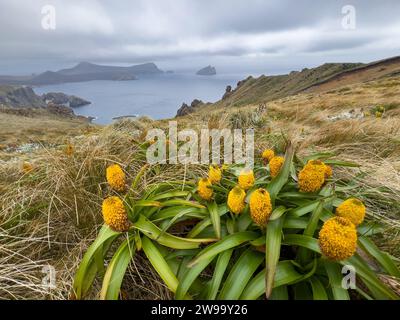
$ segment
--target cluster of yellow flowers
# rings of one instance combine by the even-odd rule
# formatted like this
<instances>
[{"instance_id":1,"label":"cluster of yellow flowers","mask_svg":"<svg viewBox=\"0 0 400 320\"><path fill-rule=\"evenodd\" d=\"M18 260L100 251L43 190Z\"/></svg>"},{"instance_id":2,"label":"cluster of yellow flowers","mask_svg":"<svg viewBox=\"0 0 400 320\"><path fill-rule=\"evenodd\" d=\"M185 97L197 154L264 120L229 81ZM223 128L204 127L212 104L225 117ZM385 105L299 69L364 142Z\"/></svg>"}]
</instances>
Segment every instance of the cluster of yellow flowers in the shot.
<instances>
[{"instance_id":1,"label":"cluster of yellow flowers","mask_svg":"<svg viewBox=\"0 0 400 320\"><path fill-rule=\"evenodd\" d=\"M222 177L222 171L227 167L225 167L221 169L219 166L215 165L210 165L208 175L208 177L200 179L198 182L197 191L200 197L206 201L210 201L212 199L213 193L213 189L210 187L214 184L218 184L221 181Z\"/></svg>"},{"instance_id":2,"label":"cluster of yellow flowers","mask_svg":"<svg viewBox=\"0 0 400 320\"><path fill-rule=\"evenodd\" d=\"M280 156L276 156L274 150L270 149L265 149L262 154L262 157L264 161L264 163L269 163L271 177L274 178L278 175L281 169L285 159L284 158Z\"/></svg>"},{"instance_id":3,"label":"cluster of yellow flowers","mask_svg":"<svg viewBox=\"0 0 400 320\"><path fill-rule=\"evenodd\" d=\"M235 186L229 193L228 195L227 204L230 211L236 214L240 214L243 210L245 208L245 204L246 192L239 186Z\"/></svg>"},{"instance_id":4,"label":"cluster of yellow flowers","mask_svg":"<svg viewBox=\"0 0 400 320\"><path fill-rule=\"evenodd\" d=\"M222 173L221 169L217 166L215 165L211 165L209 168L209 176L208 174L209 179L212 184L216 184L220 182L222 177Z\"/></svg>"},{"instance_id":5,"label":"cluster of yellow flowers","mask_svg":"<svg viewBox=\"0 0 400 320\"><path fill-rule=\"evenodd\" d=\"M114 230L119 232L123 232L129 230L129 223L125 207L122 200L116 196L112 196L107 198L103 202L102 207L102 211L104 222Z\"/></svg>"},{"instance_id":6,"label":"cluster of yellow flowers","mask_svg":"<svg viewBox=\"0 0 400 320\"><path fill-rule=\"evenodd\" d=\"M112 189L118 192L124 192L126 188L125 179L125 174L121 167L117 164L113 164L115 165L110 165L106 170L106 178L109 185Z\"/></svg>"},{"instance_id":7,"label":"cluster of yellow flowers","mask_svg":"<svg viewBox=\"0 0 400 320\"><path fill-rule=\"evenodd\" d=\"M117 196L110 196L103 201L102 207L102 211L104 222L115 231L122 232L129 230L129 222L127 213L124 205L122 200ZM112 189L118 192L124 192L126 188L125 174L121 167L117 164L107 166L106 173L106 178L109 185Z\"/></svg>"},{"instance_id":8,"label":"cluster of yellow flowers","mask_svg":"<svg viewBox=\"0 0 400 320\"><path fill-rule=\"evenodd\" d=\"M255 182L255 178L253 170L245 168L240 173L238 177L238 185L231 189L227 198L227 204L230 211L235 214L238 214L242 213L246 206L246 191L253 187ZM260 188L251 193L249 201L250 215L255 223L261 226L265 226L272 211L272 206L270 196L267 190ZM222 177L222 172L225 170L223 165L222 170L216 166L210 166L209 170L208 177L203 178L198 181L197 190L199 196L204 200L209 201L212 199L213 193L212 185L220 182ZM274 154L270 154L272 160L274 158ZM262 154L266 156L267 152Z\"/></svg>"},{"instance_id":9,"label":"cluster of yellow flowers","mask_svg":"<svg viewBox=\"0 0 400 320\"><path fill-rule=\"evenodd\" d=\"M323 225L319 233L319 244L323 255L332 260L344 260L350 257L355 253L357 246L357 231L356 227L364 220L366 210L364 205L359 199L351 198L345 201L336 208L336 216L327 220ZM319 160L310 160L299 173L299 188L301 192L318 192L327 180L332 177L333 172L330 166ZM238 184L229 191L227 198L227 206L232 213L237 215L243 212L246 207L246 192L254 186L255 182L255 178L253 170L247 169L243 169L238 176ZM268 191L262 188L258 188L250 193L248 201L249 205L249 212L252 219L258 226L265 227L271 215L272 211L271 197ZM197 188L197 192L201 198L207 201L211 200L213 196L213 192L212 185L220 183L224 169L213 165L209 169L208 176L199 180ZM276 177L279 173L284 163L284 158L280 156L276 156L274 150L268 149L262 153L263 162L269 162L270 172L272 178Z\"/></svg>"},{"instance_id":10,"label":"cluster of yellow flowers","mask_svg":"<svg viewBox=\"0 0 400 320\"><path fill-rule=\"evenodd\" d=\"M301 192L315 192L319 191L324 184L326 180L330 178L333 175L332 168L328 165L319 160L310 160L303 168L299 173L298 180L299 188Z\"/></svg>"},{"instance_id":11,"label":"cluster of yellow flowers","mask_svg":"<svg viewBox=\"0 0 400 320\"><path fill-rule=\"evenodd\" d=\"M275 154L274 150L270 149L265 149L262 154L262 157L265 163L268 163L275 155Z\"/></svg>"},{"instance_id":12,"label":"cluster of yellow flowers","mask_svg":"<svg viewBox=\"0 0 400 320\"><path fill-rule=\"evenodd\" d=\"M261 226L265 226L270 216L272 211L272 207L270 195L268 191L260 187L251 194L249 203L250 209L250 214L253 221L257 224Z\"/></svg>"},{"instance_id":13,"label":"cluster of yellow flowers","mask_svg":"<svg viewBox=\"0 0 400 320\"><path fill-rule=\"evenodd\" d=\"M210 179L208 178L203 178L199 180L197 189L199 196L203 199L207 201L211 200L211 199L213 195L213 189L211 188L212 184Z\"/></svg>"},{"instance_id":14,"label":"cluster of yellow flowers","mask_svg":"<svg viewBox=\"0 0 400 320\"><path fill-rule=\"evenodd\" d=\"M319 243L322 253L328 258L332 260L344 260L351 257L355 253L357 246L357 231L356 227L363 222L365 215L366 209L363 203L359 200L354 198L350 198L341 203L336 209L336 216L327 220L323 225L319 233Z\"/></svg>"},{"instance_id":15,"label":"cluster of yellow flowers","mask_svg":"<svg viewBox=\"0 0 400 320\"><path fill-rule=\"evenodd\" d=\"M254 185L255 179L254 175L253 170L247 169L243 169L238 178L238 183L241 188L245 190L247 190L251 188Z\"/></svg>"},{"instance_id":16,"label":"cluster of yellow flowers","mask_svg":"<svg viewBox=\"0 0 400 320\"><path fill-rule=\"evenodd\" d=\"M276 156L272 158L269 163L271 177L274 178L278 175L281 169L284 162L284 158L280 156Z\"/></svg>"},{"instance_id":17,"label":"cluster of yellow flowers","mask_svg":"<svg viewBox=\"0 0 400 320\"><path fill-rule=\"evenodd\" d=\"M335 260L344 260L352 256L355 252L357 245L357 232L355 226L347 219L338 216L329 219L325 222L319 233L319 243L321 250L324 255L330 259Z\"/></svg>"}]
</instances>

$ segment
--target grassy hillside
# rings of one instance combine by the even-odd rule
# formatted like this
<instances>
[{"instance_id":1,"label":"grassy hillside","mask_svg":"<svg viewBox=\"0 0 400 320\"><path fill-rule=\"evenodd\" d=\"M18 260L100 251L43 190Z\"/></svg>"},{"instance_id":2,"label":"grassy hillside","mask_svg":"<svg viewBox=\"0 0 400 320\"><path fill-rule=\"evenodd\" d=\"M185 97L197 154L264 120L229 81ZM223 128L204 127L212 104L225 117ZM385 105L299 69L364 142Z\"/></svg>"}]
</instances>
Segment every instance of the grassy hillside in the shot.
<instances>
[{"instance_id":1,"label":"grassy hillside","mask_svg":"<svg viewBox=\"0 0 400 320\"><path fill-rule=\"evenodd\" d=\"M89 124L85 119L72 119L59 116L50 113L43 109L26 109L22 110L13 108L7 109L0 107L0 139L2 148L9 146L17 146L26 143L33 143L53 144L77 135L95 126Z\"/></svg>"},{"instance_id":2,"label":"grassy hillside","mask_svg":"<svg viewBox=\"0 0 400 320\"><path fill-rule=\"evenodd\" d=\"M78 264L102 223L101 201L110 192L105 182L105 169L109 163L119 163L124 169L130 184L145 163L142 150L146 131L152 127L167 127L167 120L153 121L146 119L119 122L106 127L87 130L76 123L38 117L26 118L0 113L0 134L11 143L22 144L26 141L35 142L49 137L60 142L36 150L8 150L0 154L0 261L0 298L66 299L70 297L73 278ZM367 207L367 221L381 223L385 232L373 240L399 262L400 188L400 77L395 75L361 83L346 82L346 86L319 92L308 92L287 96L354 65L326 64L317 70L308 70L289 76L263 77L246 81L228 99L202 109L198 113L178 118L180 128L241 128L254 127L256 131L256 157L264 148L274 147L277 153L282 153L287 139L293 142L299 157L315 152L329 152L334 154L333 159L357 163L360 167L334 167L333 183L350 185L342 191L349 196L355 196L363 200ZM133 299L167 299L173 296L152 268L143 252L138 252L129 267L122 286L121 297ZM139 195L148 187L160 182L183 180L195 183L199 176L203 176L208 168L201 166L164 165L151 167L140 180L134 195ZM57 272L57 286L51 290L41 287L42 267L49 263ZM15 138L11 129L6 129L11 121L18 124L17 131L28 140ZM344 118L334 121L328 117L346 114L363 113L362 117ZM93 285L99 290L101 285L97 280ZM63 142L66 132L69 136L67 142ZM29 171L22 163L30 163ZM258 105L264 102L268 102L265 108Z\"/></svg>"},{"instance_id":3,"label":"grassy hillside","mask_svg":"<svg viewBox=\"0 0 400 320\"><path fill-rule=\"evenodd\" d=\"M315 68L308 69L306 68L299 72L294 70L290 74L271 76L261 76L257 78L250 77L239 82L237 87L223 99L216 103L215 106L223 108L232 107L238 107L253 104L264 103L303 92L321 92L341 87L347 85L378 79L387 76L396 75L400 70L400 57L392 58L367 64L355 63L327 63Z\"/></svg>"}]
</instances>

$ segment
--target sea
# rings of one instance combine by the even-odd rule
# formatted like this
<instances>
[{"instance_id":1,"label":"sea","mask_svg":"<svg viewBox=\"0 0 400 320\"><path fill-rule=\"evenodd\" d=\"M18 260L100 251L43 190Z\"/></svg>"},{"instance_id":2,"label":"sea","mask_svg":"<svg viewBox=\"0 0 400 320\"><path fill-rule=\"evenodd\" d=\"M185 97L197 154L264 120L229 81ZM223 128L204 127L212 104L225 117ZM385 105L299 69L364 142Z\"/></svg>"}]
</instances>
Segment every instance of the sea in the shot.
<instances>
[{"instance_id":1,"label":"sea","mask_svg":"<svg viewBox=\"0 0 400 320\"><path fill-rule=\"evenodd\" d=\"M92 102L91 104L73 109L79 115L94 117L93 123L104 124L110 124L114 118L124 116L148 116L154 119L173 118L183 102L190 104L193 99L199 99L205 102L217 102L223 95L228 84L234 88L239 80L245 79L249 75L241 74L219 74L212 76L199 76L194 74L176 73L167 73L160 75L148 77L144 76L132 81L92 81L39 86L33 89L38 94L53 92L62 92L66 94L77 96Z\"/></svg>"}]
</instances>

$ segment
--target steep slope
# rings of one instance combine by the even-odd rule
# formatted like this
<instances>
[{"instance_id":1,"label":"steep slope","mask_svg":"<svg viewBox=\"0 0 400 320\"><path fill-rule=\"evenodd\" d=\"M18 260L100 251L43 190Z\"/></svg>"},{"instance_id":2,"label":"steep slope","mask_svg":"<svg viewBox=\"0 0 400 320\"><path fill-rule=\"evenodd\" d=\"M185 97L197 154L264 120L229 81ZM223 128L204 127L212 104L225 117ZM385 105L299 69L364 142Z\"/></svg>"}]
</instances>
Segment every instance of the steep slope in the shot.
<instances>
[{"instance_id":1,"label":"steep slope","mask_svg":"<svg viewBox=\"0 0 400 320\"><path fill-rule=\"evenodd\" d=\"M374 62L352 69L342 72L331 77L323 81L317 83L306 89L306 91L313 92L321 92L338 88L344 86L361 82L369 81L381 78L388 76L394 76L400 74L400 56L390 58Z\"/></svg>"},{"instance_id":2,"label":"steep slope","mask_svg":"<svg viewBox=\"0 0 400 320\"><path fill-rule=\"evenodd\" d=\"M318 67L310 69L306 68L299 72L294 70L290 74L271 76L267 76L263 75L257 78L249 77L245 80L239 81L235 89L225 94L223 99L216 104L219 106L231 106L235 107L245 105L269 101L295 94L315 84L341 72L352 69L361 65L358 63L327 63Z\"/></svg>"},{"instance_id":3,"label":"steep slope","mask_svg":"<svg viewBox=\"0 0 400 320\"><path fill-rule=\"evenodd\" d=\"M299 72L295 71L285 75L267 76L263 75L257 78L249 77L246 79L238 82L237 87L233 90L228 86L222 99L213 105L216 107L235 107L263 103L293 95L303 92L321 92L335 89L352 84L365 82L395 75L400 73L400 56L378 61L367 64L357 63L327 63L315 68L309 69L306 68Z\"/></svg>"}]
</instances>

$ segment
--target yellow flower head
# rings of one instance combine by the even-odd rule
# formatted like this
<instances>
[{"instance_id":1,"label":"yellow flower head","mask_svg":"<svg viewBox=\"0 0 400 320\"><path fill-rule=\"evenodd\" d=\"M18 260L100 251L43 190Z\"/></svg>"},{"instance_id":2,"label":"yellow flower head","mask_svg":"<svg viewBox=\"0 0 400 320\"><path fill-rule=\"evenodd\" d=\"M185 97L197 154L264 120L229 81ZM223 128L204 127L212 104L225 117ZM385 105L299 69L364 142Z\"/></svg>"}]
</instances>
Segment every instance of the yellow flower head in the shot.
<instances>
[{"instance_id":1,"label":"yellow flower head","mask_svg":"<svg viewBox=\"0 0 400 320\"><path fill-rule=\"evenodd\" d=\"M262 157L264 161L269 162L275 155L275 154L274 150L270 149L265 149L262 154Z\"/></svg>"},{"instance_id":2,"label":"yellow flower head","mask_svg":"<svg viewBox=\"0 0 400 320\"><path fill-rule=\"evenodd\" d=\"M272 207L270 195L268 191L260 187L251 194L249 203L250 209L250 214L253 221L257 224L261 226L265 226L270 216L272 211Z\"/></svg>"},{"instance_id":3,"label":"yellow flower head","mask_svg":"<svg viewBox=\"0 0 400 320\"><path fill-rule=\"evenodd\" d=\"M31 164L28 162L24 162L22 165L22 172L25 174L31 173L33 171L33 167L32 164Z\"/></svg>"},{"instance_id":4,"label":"yellow flower head","mask_svg":"<svg viewBox=\"0 0 400 320\"><path fill-rule=\"evenodd\" d=\"M125 182L125 174L121 167L117 164L113 164L115 165L110 165L106 170L106 177L107 181L111 188L118 192L124 192L126 187Z\"/></svg>"},{"instance_id":5,"label":"yellow flower head","mask_svg":"<svg viewBox=\"0 0 400 320\"><path fill-rule=\"evenodd\" d=\"M123 203L120 198L115 196L107 197L103 202L102 207L102 211L104 222L114 230L120 232L127 231L129 227L129 223L126 211Z\"/></svg>"},{"instance_id":6,"label":"yellow flower head","mask_svg":"<svg viewBox=\"0 0 400 320\"><path fill-rule=\"evenodd\" d=\"M197 191L200 197L205 200L209 201L212 197L213 193L213 190L210 188L212 184L210 180L207 178L203 178L199 180L198 185Z\"/></svg>"},{"instance_id":7,"label":"yellow flower head","mask_svg":"<svg viewBox=\"0 0 400 320\"><path fill-rule=\"evenodd\" d=\"M280 156L276 156L272 158L269 163L270 169L270 173L272 178L275 178L279 173L282 166L284 162L284 158Z\"/></svg>"},{"instance_id":8,"label":"yellow flower head","mask_svg":"<svg viewBox=\"0 0 400 320\"><path fill-rule=\"evenodd\" d=\"M355 198L350 198L341 203L336 209L336 215L341 217L346 218L356 225L356 226L362 223L365 217L366 211L366 209L363 203L359 200Z\"/></svg>"},{"instance_id":9,"label":"yellow flower head","mask_svg":"<svg viewBox=\"0 0 400 320\"><path fill-rule=\"evenodd\" d=\"M325 181L326 170L326 166L321 161L317 160L310 160L299 173L298 178L299 188L301 192L315 192L321 189Z\"/></svg>"},{"instance_id":10,"label":"yellow flower head","mask_svg":"<svg viewBox=\"0 0 400 320\"><path fill-rule=\"evenodd\" d=\"M382 116L382 112L378 111L376 111L375 114L376 118L381 118Z\"/></svg>"},{"instance_id":11,"label":"yellow flower head","mask_svg":"<svg viewBox=\"0 0 400 320\"><path fill-rule=\"evenodd\" d=\"M222 177L222 173L221 169L217 166L215 165L211 165L209 168L209 170L208 177L211 183L214 184L219 183Z\"/></svg>"},{"instance_id":12,"label":"yellow flower head","mask_svg":"<svg viewBox=\"0 0 400 320\"><path fill-rule=\"evenodd\" d=\"M241 188L242 187L236 186L229 192L227 202L229 208L232 213L238 214L242 212L245 206L245 204L246 192Z\"/></svg>"},{"instance_id":13,"label":"yellow flower head","mask_svg":"<svg viewBox=\"0 0 400 320\"><path fill-rule=\"evenodd\" d=\"M321 229L319 233L319 245L322 253L329 259L337 261L344 260L351 257L355 253L357 246L357 233L355 225L352 222L345 218L339 217L333 217L326 221Z\"/></svg>"},{"instance_id":14,"label":"yellow flower head","mask_svg":"<svg viewBox=\"0 0 400 320\"><path fill-rule=\"evenodd\" d=\"M319 160L309 160L306 166L311 167L315 169L318 169L324 172L325 179L332 177L333 173L332 167L328 165L326 165L323 161Z\"/></svg>"},{"instance_id":15,"label":"yellow flower head","mask_svg":"<svg viewBox=\"0 0 400 320\"><path fill-rule=\"evenodd\" d=\"M255 181L253 170L247 169L245 169L241 171L239 175L238 180L239 185L242 189L247 190L253 186Z\"/></svg>"},{"instance_id":16,"label":"yellow flower head","mask_svg":"<svg viewBox=\"0 0 400 320\"><path fill-rule=\"evenodd\" d=\"M74 148L72 144L68 143L65 148L65 154L68 156L72 156L74 152Z\"/></svg>"}]
</instances>

